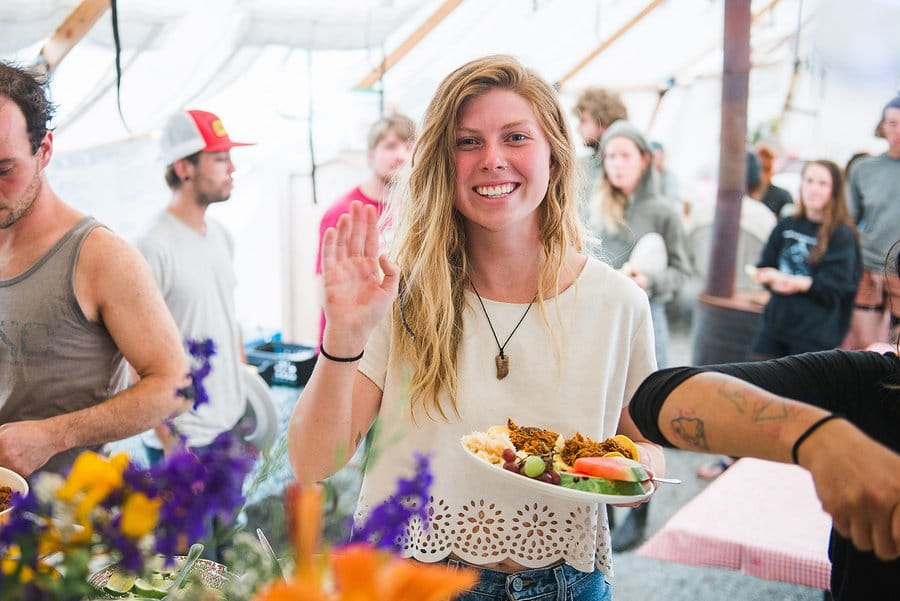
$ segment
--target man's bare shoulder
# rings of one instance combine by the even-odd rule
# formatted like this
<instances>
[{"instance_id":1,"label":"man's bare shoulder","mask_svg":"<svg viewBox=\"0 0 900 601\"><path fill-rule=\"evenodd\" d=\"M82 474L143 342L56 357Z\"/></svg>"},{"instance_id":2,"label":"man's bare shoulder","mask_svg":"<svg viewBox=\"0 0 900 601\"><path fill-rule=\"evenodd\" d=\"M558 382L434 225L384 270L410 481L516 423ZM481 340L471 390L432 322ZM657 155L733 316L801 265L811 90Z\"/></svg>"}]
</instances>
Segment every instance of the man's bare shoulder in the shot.
<instances>
[{"instance_id":1,"label":"man's bare shoulder","mask_svg":"<svg viewBox=\"0 0 900 601\"><path fill-rule=\"evenodd\" d=\"M103 308L127 298L135 298L135 294L141 296L150 287L154 287L155 283L147 265L140 253L123 239L105 227L97 227L90 232L83 243L76 268L75 281L76 296L80 306L89 320L96 322Z\"/></svg>"}]
</instances>

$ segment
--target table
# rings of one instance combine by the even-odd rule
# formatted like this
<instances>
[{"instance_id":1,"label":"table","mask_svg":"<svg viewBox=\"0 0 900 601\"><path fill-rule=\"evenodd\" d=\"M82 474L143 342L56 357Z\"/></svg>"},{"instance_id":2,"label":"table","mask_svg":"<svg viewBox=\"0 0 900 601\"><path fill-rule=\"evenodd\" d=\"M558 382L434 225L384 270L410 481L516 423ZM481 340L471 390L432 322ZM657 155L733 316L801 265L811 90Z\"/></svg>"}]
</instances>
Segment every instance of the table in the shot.
<instances>
[{"instance_id":1,"label":"table","mask_svg":"<svg viewBox=\"0 0 900 601\"><path fill-rule=\"evenodd\" d=\"M827 556L831 519L822 509L809 473L798 466L746 458L738 461L679 511L636 552L640 556L698 566L717 567L736 570L759 578L799 584L825 590L829 589L831 566Z\"/></svg>"}]
</instances>

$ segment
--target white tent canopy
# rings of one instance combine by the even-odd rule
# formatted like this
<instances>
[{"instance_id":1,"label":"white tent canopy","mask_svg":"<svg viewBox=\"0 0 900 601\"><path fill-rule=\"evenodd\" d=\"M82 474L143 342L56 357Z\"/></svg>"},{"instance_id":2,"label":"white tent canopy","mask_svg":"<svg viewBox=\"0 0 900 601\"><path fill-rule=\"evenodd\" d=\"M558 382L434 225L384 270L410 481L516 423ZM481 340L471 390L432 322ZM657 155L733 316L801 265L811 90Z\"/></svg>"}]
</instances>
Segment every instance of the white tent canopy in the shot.
<instances>
[{"instance_id":1,"label":"white tent canopy","mask_svg":"<svg viewBox=\"0 0 900 601\"><path fill-rule=\"evenodd\" d=\"M666 146L669 165L695 194L710 194L713 187L689 184L717 174L723 0L465 0L457 3L444 0L119 0L117 4L122 51L121 120L116 107L115 54L108 12L60 64L49 89L59 107L51 182L66 201L95 215L129 239L138 234L168 199L153 135L168 114L180 108L202 108L220 114L234 139L256 141L258 145L233 151L239 174L232 200L212 211L236 235L239 315L248 332L282 330L293 340L313 340L317 330L316 296L311 278L319 216L326 204L364 174L365 131L382 111L398 110L420 119L439 80L466 60L491 53L511 53L551 81L565 80L559 90L568 109L584 86L598 85L621 90L633 121ZM844 3L834 0L755 0L748 121L751 135L770 142L791 158L827 157L842 162L856 150L880 151L885 145L871 135L881 107L900 84L900 44L892 27L900 18L897 0ZM45 40L79 2L75 0L5 0L0 5L0 58L31 63ZM371 89L353 88L443 8L445 15ZM310 123L317 170L318 206L312 203ZM605 45L605 49L569 78L576 65ZM626 30L626 25L645 9L647 13ZM794 63L800 71L791 85Z\"/></svg>"}]
</instances>

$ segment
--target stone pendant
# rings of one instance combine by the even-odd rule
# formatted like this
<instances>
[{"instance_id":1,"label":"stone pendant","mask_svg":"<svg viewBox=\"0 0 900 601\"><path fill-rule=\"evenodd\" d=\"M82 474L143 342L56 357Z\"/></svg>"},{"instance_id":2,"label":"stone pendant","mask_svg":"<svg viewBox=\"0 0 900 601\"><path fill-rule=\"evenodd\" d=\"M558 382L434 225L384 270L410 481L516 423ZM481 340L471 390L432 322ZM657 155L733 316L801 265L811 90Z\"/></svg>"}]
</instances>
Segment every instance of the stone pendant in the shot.
<instances>
[{"instance_id":1,"label":"stone pendant","mask_svg":"<svg viewBox=\"0 0 900 601\"><path fill-rule=\"evenodd\" d=\"M502 354L498 354L495 358L497 373L496 372L497 379L503 379L508 375L509 371L509 360L508 356Z\"/></svg>"}]
</instances>

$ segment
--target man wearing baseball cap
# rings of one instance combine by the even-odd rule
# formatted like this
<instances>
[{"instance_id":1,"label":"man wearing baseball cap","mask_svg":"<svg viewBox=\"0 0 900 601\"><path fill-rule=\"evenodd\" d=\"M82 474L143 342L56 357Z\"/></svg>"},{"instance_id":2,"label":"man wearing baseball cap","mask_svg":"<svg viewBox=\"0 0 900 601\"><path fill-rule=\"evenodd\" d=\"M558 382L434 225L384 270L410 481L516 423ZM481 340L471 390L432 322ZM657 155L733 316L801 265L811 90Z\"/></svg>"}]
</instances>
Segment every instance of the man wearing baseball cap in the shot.
<instances>
[{"instance_id":1,"label":"man wearing baseball cap","mask_svg":"<svg viewBox=\"0 0 900 601\"><path fill-rule=\"evenodd\" d=\"M860 283L851 325L851 332L844 344L851 348L865 348L875 342L895 342L900 326L900 279L892 275L890 265L885 271L885 261L892 244L897 240L900 221L900 93L882 108L881 119L876 128L875 135L886 139L889 148L883 154L861 160L854 167L850 174L848 186L848 199L852 215L859 228L864 270ZM886 313L890 313L891 334L884 327Z\"/></svg>"},{"instance_id":2,"label":"man wearing baseball cap","mask_svg":"<svg viewBox=\"0 0 900 601\"><path fill-rule=\"evenodd\" d=\"M187 110L173 114L162 128L161 151L166 166L165 179L172 192L171 201L136 245L149 263L156 281L184 339L212 339L217 352L211 359L212 370L205 383L210 402L175 418L176 431L186 437L188 447L202 447L210 444L220 433L232 430L243 415L246 407L245 389L241 373L244 357L234 301L236 279L232 264L234 247L232 238L221 224L206 215L209 206L227 200L232 193L234 167L229 149L247 144L231 140L221 120L207 111ZM151 463L159 461L172 436L165 426L142 435Z\"/></svg>"}]
</instances>

